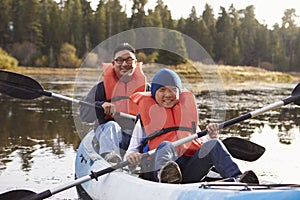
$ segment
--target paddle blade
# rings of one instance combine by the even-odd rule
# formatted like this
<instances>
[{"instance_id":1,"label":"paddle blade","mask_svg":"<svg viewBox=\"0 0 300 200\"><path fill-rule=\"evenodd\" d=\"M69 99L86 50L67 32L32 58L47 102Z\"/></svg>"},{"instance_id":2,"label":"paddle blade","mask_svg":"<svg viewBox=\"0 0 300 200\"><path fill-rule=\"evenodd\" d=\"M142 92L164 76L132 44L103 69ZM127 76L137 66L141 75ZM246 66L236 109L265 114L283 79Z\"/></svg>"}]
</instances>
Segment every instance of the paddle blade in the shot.
<instances>
[{"instance_id":1,"label":"paddle blade","mask_svg":"<svg viewBox=\"0 0 300 200\"><path fill-rule=\"evenodd\" d=\"M235 158L247 161L254 161L261 157L265 151L265 148L261 146L250 141L245 140L237 137L230 137L228 138L227 138L222 141L228 150L231 155Z\"/></svg>"},{"instance_id":2,"label":"paddle blade","mask_svg":"<svg viewBox=\"0 0 300 200\"><path fill-rule=\"evenodd\" d=\"M37 193L27 190L14 190L0 194L0 200L14 200L29 199L34 195Z\"/></svg>"},{"instance_id":3,"label":"paddle blade","mask_svg":"<svg viewBox=\"0 0 300 200\"><path fill-rule=\"evenodd\" d=\"M295 104L300 106L300 84L299 82L292 92L292 96L295 97L294 104L295 102Z\"/></svg>"},{"instance_id":4,"label":"paddle blade","mask_svg":"<svg viewBox=\"0 0 300 200\"><path fill-rule=\"evenodd\" d=\"M6 71L0 70L0 92L16 98L27 99L34 99L39 97L43 95L41 91L43 91L42 87L38 82L31 78L30 77L15 73Z\"/></svg>"}]
</instances>

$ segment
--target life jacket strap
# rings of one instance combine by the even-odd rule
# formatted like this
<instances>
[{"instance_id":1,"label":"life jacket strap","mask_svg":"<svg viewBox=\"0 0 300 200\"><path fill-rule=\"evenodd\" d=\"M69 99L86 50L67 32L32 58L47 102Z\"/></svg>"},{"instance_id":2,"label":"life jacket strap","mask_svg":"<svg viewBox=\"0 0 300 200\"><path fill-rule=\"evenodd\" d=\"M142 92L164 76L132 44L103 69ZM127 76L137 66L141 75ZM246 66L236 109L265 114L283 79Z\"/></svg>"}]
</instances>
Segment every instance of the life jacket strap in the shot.
<instances>
[{"instance_id":1,"label":"life jacket strap","mask_svg":"<svg viewBox=\"0 0 300 200\"><path fill-rule=\"evenodd\" d=\"M185 131L193 133L196 133L196 123L194 122L192 122L192 127L175 126L173 127L163 128L154 132L146 137L142 142L140 146L140 151L143 151L144 147L149 143L147 142L163 134L165 134L172 131L176 131L180 130L181 131Z\"/></svg>"}]
</instances>

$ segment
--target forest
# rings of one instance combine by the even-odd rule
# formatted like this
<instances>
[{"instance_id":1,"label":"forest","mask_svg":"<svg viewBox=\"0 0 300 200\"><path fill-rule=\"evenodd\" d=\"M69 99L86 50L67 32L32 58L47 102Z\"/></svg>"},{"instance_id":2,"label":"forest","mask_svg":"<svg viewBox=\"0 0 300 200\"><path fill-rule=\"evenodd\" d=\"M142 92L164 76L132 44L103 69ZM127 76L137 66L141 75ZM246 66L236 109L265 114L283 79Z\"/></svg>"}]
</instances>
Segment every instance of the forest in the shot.
<instances>
[{"instance_id":1,"label":"forest","mask_svg":"<svg viewBox=\"0 0 300 200\"><path fill-rule=\"evenodd\" d=\"M82 60L95 46L114 35L127 30L144 27L157 27L175 30L192 38L204 48L217 64L236 66L252 66L279 71L300 71L300 29L295 22L296 16L296 9L286 9L282 18L282 23L269 27L265 24L259 23L255 16L255 5L250 5L243 9L238 10L232 5L228 8L221 7L218 16L214 16L214 12L210 5L206 4L204 11L199 14L193 6L188 18L173 19L170 11L162 0L158 0L154 9L144 10L148 0L133 0L131 16L127 15L119 0L100 0L97 9L93 10L87 0L1 0L0 9L0 68L8 64L22 66L47 67L79 67ZM158 50L146 51L141 50L138 55L146 61L163 62L163 56L159 53L167 53ZM174 65L187 62L183 59L174 59L170 64Z\"/></svg>"}]
</instances>

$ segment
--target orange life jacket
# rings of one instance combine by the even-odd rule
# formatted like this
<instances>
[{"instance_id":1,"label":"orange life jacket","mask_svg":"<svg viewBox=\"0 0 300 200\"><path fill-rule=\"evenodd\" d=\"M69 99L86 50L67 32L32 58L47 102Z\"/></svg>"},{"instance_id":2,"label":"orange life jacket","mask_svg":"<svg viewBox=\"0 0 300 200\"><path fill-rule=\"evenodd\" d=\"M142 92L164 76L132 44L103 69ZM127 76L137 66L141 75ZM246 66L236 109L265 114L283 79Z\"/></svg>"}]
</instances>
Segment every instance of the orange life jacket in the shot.
<instances>
[{"instance_id":1,"label":"orange life jacket","mask_svg":"<svg viewBox=\"0 0 300 200\"><path fill-rule=\"evenodd\" d=\"M183 91L180 95L178 103L172 108L165 108L157 104L155 100L152 97L150 92L136 93L131 96L132 100L138 105L139 110L141 119L146 133L146 137L150 137L159 131L162 130L161 134L148 140L149 150L156 149L161 142L166 141L175 141L193 134L196 128L194 127L198 126L198 115L197 108L194 96L191 92ZM179 156L185 155L186 156L191 156L201 147L202 143L199 139L197 139L179 146L176 148ZM169 132L163 134L164 130L168 130L169 128ZM188 128L190 130L183 130Z\"/></svg>"},{"instance_id":2,"label":"orange life jacket","mask_svg":"<svg viewBox=\"0 0 300 200\"><path fill-rule=\"evenodd\" d=\"M129 96L136 92L141 92L146 91L146 78L143 72L142 71L142 63L138 62L135 70L132 76L132 80L126 83L119 81L119 80L115 72L112 64L110 63L108 64L104 63L102 64L104 73L104 87L106 95L106 99L116 105L116 110L119 112L123 112L128 113L129 111L129 105L131 109L131 114L137 114L137 106L130 100Z\"/></svg>"}]
</instances>

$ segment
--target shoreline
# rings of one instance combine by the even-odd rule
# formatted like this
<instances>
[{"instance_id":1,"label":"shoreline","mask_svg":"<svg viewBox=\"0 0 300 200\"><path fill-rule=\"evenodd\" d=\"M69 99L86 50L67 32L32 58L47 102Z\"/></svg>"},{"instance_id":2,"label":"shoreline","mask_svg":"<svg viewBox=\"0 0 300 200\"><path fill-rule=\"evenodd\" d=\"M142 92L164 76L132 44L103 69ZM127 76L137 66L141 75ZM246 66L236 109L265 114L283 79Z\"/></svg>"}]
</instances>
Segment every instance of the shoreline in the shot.
<instances>
[{"instance_id":1,"label":"shoreline","mask_svg":"<svg viewBox=\"0 0 300 200\"><path fill-rule=\"evenodd\" d=\"M196 94L202 91L208 91L207 80L217 80L219 84L215 84L223 87L221 89L230 90L240 90L254 88L267 87L275 84L297 84L300 79L300 72L295 72L285 73L281 72L269 71L261 68L244 66L230 66L218 65L212 69L211 66L206 66L197 63L192 66L168 66L168 68L172 69L178 73L183 79L183 83L189 84L188 89ZM101 70L94 68L49 68L43 67L39 68L33 67L18 67L16 68L7 70L14 72L30 76L43 75L59 75L75 77L80 73L90 77L100 76ZM143 65L144 72L147 76L147 79L150 80L154 74L159 68L153 64ZM218 90L217 86L208 86L217 90Z\"/></svg>"}]
</instances>

